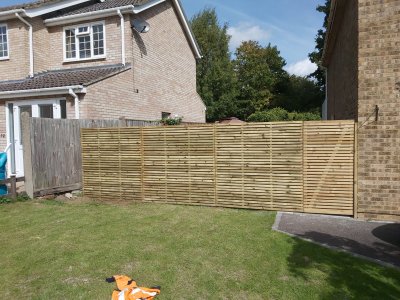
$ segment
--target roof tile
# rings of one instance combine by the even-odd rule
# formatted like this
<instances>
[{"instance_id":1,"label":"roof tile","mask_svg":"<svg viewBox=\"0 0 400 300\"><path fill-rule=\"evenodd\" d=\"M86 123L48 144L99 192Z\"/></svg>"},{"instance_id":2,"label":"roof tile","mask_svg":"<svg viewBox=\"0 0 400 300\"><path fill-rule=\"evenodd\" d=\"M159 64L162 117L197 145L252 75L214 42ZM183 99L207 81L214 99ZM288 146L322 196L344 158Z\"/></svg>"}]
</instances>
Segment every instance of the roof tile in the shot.
<instances>
[{"instance_id":1,"label":"roof tile","mask_svg":"<svg viewBox=\"0 0 400 300\"><path fill-rule=\"evenodd\" d=\"M12 81L0 81L0 92L37 89L60 87L79 85L87 86L130 69L130 65L110 65L98 67L68 69L53 71L48 71L37 74L32 78L27 78L22 80Z\"/></svg>"},{"instance_id":2,"label":"roof tile","mask_svg":"<svg viewBox=\"0 0 400 300\"><path fill-rule=\"evenodd\" d=\"M139 6L145 4L151 0L106 0L106 1L99 3L97 3L83 7L63 13L62 14L57 16L57 17L61 17L73 15L86 13L103 10L113 8L134 5L134 6L139 5Z\"/></svg>"},{"instance_id":3,"label":"roof tile","mask_svg":"<svg viewBox=\"0 0 400 300\"><path fill-rule=\"evenodd\" d=\"M55 2L53 3L64 1L62 0L40 0L38 1L37 1L26 3L11 6L1 7L0 8L0 12L17 9L31 9L39 7L42 5Z\"/></svg>"}]
</instances>

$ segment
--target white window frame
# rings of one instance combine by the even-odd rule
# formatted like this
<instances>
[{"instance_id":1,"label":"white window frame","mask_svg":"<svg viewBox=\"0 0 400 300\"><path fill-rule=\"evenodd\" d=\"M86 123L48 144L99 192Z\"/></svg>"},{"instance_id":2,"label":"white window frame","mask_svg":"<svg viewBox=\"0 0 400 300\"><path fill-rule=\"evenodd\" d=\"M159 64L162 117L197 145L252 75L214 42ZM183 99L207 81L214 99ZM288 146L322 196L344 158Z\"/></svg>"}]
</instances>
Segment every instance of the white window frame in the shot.
<instances>
[{"instance_id":1,"label":"white window frame","mask_svg":"<svg viewBox=\"0 0 400 300\"><path fill-rule=\"evenodd\" d=\"M10 141L10 136L11 130L15 130L15 122L20 122L19 116L14 115L14 123L10 124L10 115L9 104L14 104L14 111L16 106L32 106L32 117L40 117L40 110L39 105L53 105L53 119L61 119L61 109L60 100L68 100L64 97L60 97L58 98L51 98L40 100L28 100L6 101L5 103L6 121L6 125L7 145L17 142L15 140L20 138L20 132L14 132L14 141ZM11 159L8 159L7 164L8 176L13 175L17 174L11 174L11 163L12 165ZM7 152L10 158L11 156L11 148L9 148ZM17 149L14 148L15 154L15 160L17 160ZM13 126L13 128L10 128L10 125ZM68 111L67 113L67 119L68 117ZM17 162L15 166L17 168ZM17 172L20 170L16 170Z\"/></svg>"},{"instance_id":2,"label":"white window frame","mask_svg":"<svg viewBox=\"0 0 400 300\"><path fill-rule=\"evenodd\" d=\"M0 23L0 27L5 27L6 29L7 45L7 54L9 55L2 57L0 57L0 61L3 60L9 60L10 56L10 47L9 32L8 25L4 23Z\"/></svg>"},{"instance_id":3,"label":"white window frame","mask_svg":"<svg viewBox=\"0 0 400 300\"><path fill-rule=\"evenodd\" d=\"M106 58L106 48L107 50L106 41L106 31L105 20L91 23L79 24L72 26L68 26L63 28L63 56L64 62L71 62L84 61L102 59ZM79 58L79 35L87 35L85 34L79 34L78 31L79 27L85 27L85 26L89 27L90 42L91 58ZM103 35L104 51L104 55L94 55L93 29L93 26L97 25L103 25ZM76 58L66 58L66 30L70 30L75 29Z\"/></svg>"}]
</instances>

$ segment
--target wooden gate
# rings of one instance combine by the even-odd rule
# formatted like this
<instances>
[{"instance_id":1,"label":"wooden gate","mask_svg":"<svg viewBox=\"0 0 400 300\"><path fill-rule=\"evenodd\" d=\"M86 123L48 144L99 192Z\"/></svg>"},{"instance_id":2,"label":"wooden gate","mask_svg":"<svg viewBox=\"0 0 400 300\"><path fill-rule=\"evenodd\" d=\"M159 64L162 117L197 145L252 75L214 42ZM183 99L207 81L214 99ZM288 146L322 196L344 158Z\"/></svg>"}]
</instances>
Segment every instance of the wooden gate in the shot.
<instances>
[{"instance_id":1,"label":"wooden gate","mask_svg":"<svg viewBox=\"0 0 400 300\"><path fill-rule=\"evenodd\" d=\"M354 153L354 133L355 123L350 121L330 121L326 122L293 122L259 123L236 125L217 125L104 129L82 129L83 180L85 195L94 199L127 200L150 202L288 211L348 215L353 215Z\"/></svg>"}]
</instances>

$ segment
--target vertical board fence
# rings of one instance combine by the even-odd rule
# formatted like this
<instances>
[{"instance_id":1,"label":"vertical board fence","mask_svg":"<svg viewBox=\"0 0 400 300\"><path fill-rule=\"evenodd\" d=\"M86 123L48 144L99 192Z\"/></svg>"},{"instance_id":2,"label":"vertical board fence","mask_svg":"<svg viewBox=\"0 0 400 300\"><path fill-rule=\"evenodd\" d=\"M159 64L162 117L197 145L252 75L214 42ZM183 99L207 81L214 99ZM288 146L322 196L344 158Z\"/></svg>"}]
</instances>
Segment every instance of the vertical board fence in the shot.
<instances>
[{"instance_id":1,"label":"vertical board fence","mask_svg":"<svg viewBox=\"0 0 400 300\"><path fill-rule=\"evenodd\" d=\"M58 119L30 118L26 114L22 120L23 139L25 183L26 191L31 197L80 189L82 188L82 162L80 132L81 128L111 128L129 126L151 126L159 124L158 122L129 120L121 118L120 120L90 120Z\"/></svg>"},{"instance_id":2,"label":"vertical board fence","mask_svg":"<svg viewBox=\"0 0 400 300\"><path fill-rule=\"evenodd\" d=\"M354 133L355 123L351 121L329 121L325 122L293 122L261 123L237 125L215 125L193 126L90 129L82 129L82 154L84 194L95 199L112 200L130 200L134 201L272 210L349 215L353 215L353 199Z\"/></svg>"}]
</instances>

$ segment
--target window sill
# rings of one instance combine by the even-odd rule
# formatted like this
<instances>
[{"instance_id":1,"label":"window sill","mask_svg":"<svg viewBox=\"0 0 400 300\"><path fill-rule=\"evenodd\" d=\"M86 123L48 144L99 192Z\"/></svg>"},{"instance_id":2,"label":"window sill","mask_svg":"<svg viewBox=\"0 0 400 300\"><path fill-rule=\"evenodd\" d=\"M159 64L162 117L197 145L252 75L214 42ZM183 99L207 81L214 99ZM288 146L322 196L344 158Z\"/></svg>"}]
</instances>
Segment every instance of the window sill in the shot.
<instances>
[{"instance_id":1,"label":"window sill","mask_svg":"<svg viewBox=\"0 0 400 300\"><path fill-rule=\"evenodd\" d=\"M3 57L5 58L0 58L0 61L7 61L11 59L8 57Z\"/></svg>"},{"instance_id":2,"label":"window sill","mask_svg":"<svg viewBox=\"0 0 400 300\"><path fill-rule=\"evenodd\" d=\"M101 60L106 60L106 56L103 56L99 57L91 58L81 59L65 60L64 59L63 64L78 63L83 62L87 62Z\"/></svg>"}]
</instances>

